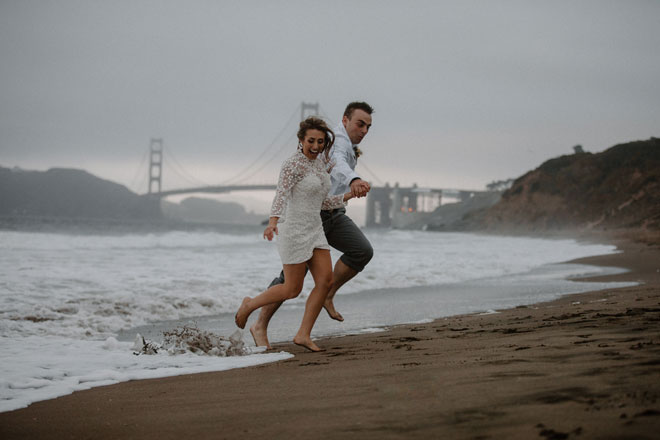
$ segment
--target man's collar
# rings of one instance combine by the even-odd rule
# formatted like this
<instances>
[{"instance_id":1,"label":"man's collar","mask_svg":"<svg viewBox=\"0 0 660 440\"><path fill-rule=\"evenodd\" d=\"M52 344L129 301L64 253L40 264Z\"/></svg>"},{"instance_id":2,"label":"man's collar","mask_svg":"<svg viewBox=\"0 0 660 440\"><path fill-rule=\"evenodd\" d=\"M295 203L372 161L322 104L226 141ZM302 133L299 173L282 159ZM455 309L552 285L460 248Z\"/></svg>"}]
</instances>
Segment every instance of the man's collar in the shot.
<instances>
[{"instance_id":1,"label":"man's collar","mask_svg":"<svg viewBox=\"0 0 660 440\"><path fill-rule=\"evenodd\" d=\"M342 122L340 122L338 126L335 130L335 135L340 134L346 138L348 140L352 147L357 147L357 144L353 144L349 136L348 135L346 130Z\"/></svg>"}]
</instances>

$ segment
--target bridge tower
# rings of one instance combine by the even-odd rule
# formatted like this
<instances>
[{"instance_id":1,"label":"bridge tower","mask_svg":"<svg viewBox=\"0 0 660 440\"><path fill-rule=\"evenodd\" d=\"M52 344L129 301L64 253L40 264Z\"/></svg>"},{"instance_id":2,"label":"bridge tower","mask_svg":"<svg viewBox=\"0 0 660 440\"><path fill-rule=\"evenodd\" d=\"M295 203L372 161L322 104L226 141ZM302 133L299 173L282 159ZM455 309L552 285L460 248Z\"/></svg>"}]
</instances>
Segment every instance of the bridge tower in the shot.
<instances>
[{"instance_id":1,"label":"bridge tower","mask_svg":"<svg viewBox=\"0 0 660 440\"><path fill-rule=\"evenodd\" d=\"M150 154L149 177L148 193L151 194L155 192L161 193L162 183L162 172L163 150L163 140L152 138L150 142ZM152 191L152 184L156 183L157 191Z\"/></svg>"},{"instance_id":2,"label":"bridge tower","mask_svg":"<svg viewBox=\"0 0 660 440\"><path fill-rule=\"evenodd\" d=\"M309 110L311 111L307 116L314 116L319 114L319 103L308 103L302 102L301 105L301 121L305 120L306 119L306 111Z\"/></svg>"}]
</instances>

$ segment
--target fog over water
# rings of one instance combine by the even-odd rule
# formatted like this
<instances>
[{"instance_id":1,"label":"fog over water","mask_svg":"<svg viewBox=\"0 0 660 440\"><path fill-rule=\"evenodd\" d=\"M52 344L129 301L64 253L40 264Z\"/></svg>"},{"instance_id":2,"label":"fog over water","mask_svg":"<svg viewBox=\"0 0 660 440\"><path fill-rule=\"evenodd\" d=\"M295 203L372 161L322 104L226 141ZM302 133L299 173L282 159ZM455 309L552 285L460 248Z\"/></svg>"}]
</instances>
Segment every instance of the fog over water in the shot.
<instances>
[{"instance_id":1,"label":"fog over water","mask_svg":"<svg viewBox=\"0 0 660 440\"><path fill-rule=\"evenodd\" d=\"M164 188L190 187L195 181L217 185L251 164L271 145L251 183L274 183L282 159L296 147L293 136L300 102L319 102L324 116L336 123L349 100L366 100L376 108L372 130L363 143L362 174L374 182L479 189L491 181L519 176L549 158L572 152L574 144L596 153L617 143L658 136L660 57L659 2L651 1L358 1L309 2L300 0L235 2L111 1L2 1L0 5L0 165L40 170L54 166L82 168L143 193L146 189L145 153L152 137L163 138L169 159L164 170ZM235 200L256 199L255 206L266 206L269 196L241 194Z\"/></svg>"}]
</instances>

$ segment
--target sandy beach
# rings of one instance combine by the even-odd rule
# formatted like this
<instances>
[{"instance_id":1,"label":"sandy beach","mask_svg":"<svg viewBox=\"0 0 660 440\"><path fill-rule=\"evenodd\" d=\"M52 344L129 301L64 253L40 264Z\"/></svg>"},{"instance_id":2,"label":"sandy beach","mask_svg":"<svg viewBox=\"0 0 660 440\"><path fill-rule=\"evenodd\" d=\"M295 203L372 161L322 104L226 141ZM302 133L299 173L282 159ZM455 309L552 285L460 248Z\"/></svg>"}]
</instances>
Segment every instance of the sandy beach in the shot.
<instances>
[{"instance_id":1,"label":"sandy beach","mask_svg":"<svg viewBox=\"0 0 660 440\"><path fill-rule=\"evenodd\" d=\"M660 246L624 240L615 242L624 253L580 259L579 263L628 268L630 272L604 277L610 281L639 281L641 285L566 296L556 301L484 314L456 316L424 324L395 326L386 332L329 338L317 342L328 350L314 355L290 344L278 344L274 348L295 354L294 358L282 362L228 371L130 382L78 392L68 396L32 404L28 408L0 414L0 435L3 439L24 438L304 438L462 438L471 439L658 438L660 420Z\"/></svg>"}]
</instances>

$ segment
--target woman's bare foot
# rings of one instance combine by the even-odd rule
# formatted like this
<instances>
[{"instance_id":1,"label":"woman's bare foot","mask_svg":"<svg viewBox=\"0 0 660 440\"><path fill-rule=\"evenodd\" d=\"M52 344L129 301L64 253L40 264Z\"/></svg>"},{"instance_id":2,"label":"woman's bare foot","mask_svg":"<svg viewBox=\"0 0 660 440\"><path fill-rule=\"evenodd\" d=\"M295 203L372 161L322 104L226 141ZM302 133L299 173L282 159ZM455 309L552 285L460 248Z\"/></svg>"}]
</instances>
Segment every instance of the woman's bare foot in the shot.
<instances>
[{"instance_id":1,"label":"woman's bare foot","mask_svg":"<svg viewBox=\"0 0 660 440\"><path fill-rule=\"evenodd\" d=\"M313 352L322 352L326 350L319 348L313 341L312 341L310 337L302 337L296 336L293 341L294 343L295 344L305 348Z\"/></svg>"},{"instance_id":2,"label":"woman's bare foot","mask_svg":"<svg viewBox=\"0 0 660 440\"><path fill-rule=\"evenodd\" d=\"M250 332L252 336L256 346L264 346L268 349L271 349L267 335L267 331L256 323L250 327Z\"/></svg>"},{"instance_id":3,"label":"woman's bare foot","mask_svg":"<svg viewBox=\"0 0 660 440\"><path fill-rule=\"evenodd\" d=\"M240 307L235 315L235 323L239 328L244 329L251 311L248 305L251 299L250 297L245 297L242 302Z\"/></svg>"},{"instance_id":4,"label":"woman's bare foot","mask_svg":"<svg viewBox=\"0 0 660 440\"><path fill-rule=\"evenodd\" d=\"M343 322L344 320L343 316L335 309L333 302L331 298L327 298L324 303L324 307L331 319L337 320L338 321Z\"/></svg>"}]
</instances>

